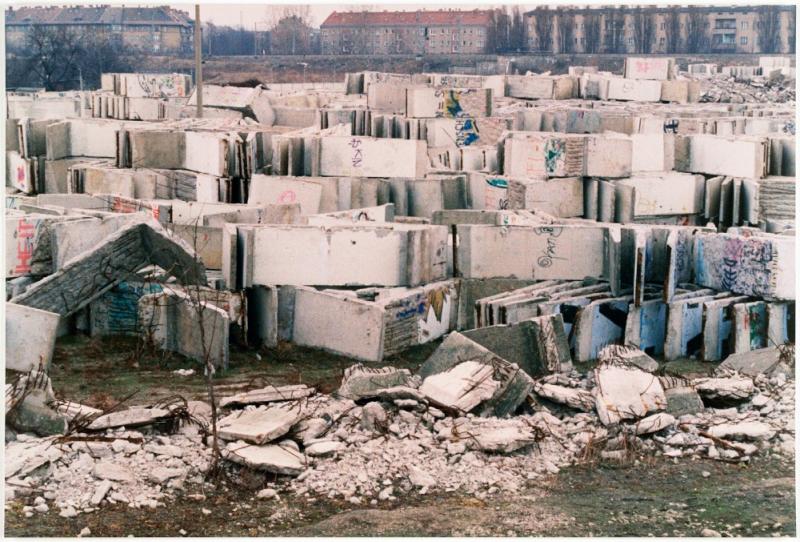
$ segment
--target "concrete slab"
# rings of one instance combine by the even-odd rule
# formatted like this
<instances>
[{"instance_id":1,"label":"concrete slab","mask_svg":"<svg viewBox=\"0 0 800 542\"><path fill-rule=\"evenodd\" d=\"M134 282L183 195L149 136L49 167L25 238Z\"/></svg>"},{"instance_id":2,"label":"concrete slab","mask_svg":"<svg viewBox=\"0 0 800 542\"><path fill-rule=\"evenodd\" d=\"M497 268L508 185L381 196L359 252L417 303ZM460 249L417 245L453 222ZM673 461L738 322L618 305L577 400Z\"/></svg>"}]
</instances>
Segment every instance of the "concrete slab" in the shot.
<instances>
[{"instance_id":1,"label":"concrete slab","mask_svg":"<svg viewBox=\"0 0 800 542\"><path fill-rule=\"evenodd\" d=\"M37 369L48 370L52 357L60 318L58 314L12 303L5 303L5 336L6 346L5 369L26 372Z\"/></svg>"},{"instance_id":2,"label":"concrete slab","mask_svg":"<svg viewBox=\"0 0 800 542\"><path fill-rule=\"evenodd\" d=\"M279 407L275 406L267 408L261 407L235 412L218 420L218 434L221 439L230 441L243 440L249 443L260 445L268 443L288 433L292 426L302 417L301 409Z\"/></svg>"}]
</instances>

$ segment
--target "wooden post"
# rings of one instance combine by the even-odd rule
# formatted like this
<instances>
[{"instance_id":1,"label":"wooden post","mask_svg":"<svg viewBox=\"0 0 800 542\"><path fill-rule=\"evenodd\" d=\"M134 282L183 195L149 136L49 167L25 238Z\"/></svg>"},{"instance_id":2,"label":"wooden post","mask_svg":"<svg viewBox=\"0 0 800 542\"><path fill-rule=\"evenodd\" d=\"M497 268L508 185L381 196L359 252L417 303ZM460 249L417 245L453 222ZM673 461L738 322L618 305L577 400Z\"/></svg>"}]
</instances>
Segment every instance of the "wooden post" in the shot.
<instances>
[{"instance_id":1,"label":"wooden post","mask_svg":"<svg viewBox=\"0 0 800 542\"><path fill-rule=\"evenodd\" d=\"M200 10L200 5L196 3L195 8L194 46L195 58L195 73L196 95L196 115L199 119L203 117L203 96L202 92L203 88L202 65L202 46L201 33Z\"/></svg>"}]
</instances>

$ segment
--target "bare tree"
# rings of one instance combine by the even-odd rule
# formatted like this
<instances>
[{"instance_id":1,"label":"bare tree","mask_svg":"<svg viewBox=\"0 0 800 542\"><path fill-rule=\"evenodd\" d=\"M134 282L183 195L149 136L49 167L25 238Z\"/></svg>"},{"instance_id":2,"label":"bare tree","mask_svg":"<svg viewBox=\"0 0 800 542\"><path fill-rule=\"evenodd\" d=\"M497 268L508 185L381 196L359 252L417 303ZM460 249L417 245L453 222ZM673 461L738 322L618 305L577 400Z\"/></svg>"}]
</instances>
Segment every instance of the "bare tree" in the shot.
<instances>
[{"instance_id":1,"label":"bare tree","mask_svg":"<svg viewBox=\"0 0 800 542\"><path fill-rule=\"evenodd\" d=\"M553 16L548 8L537 6L533 11L534 27L536 38L535 43L535 47L538 52L547 52L552 51Z\"/></svg>"},{"instance_id":2,"label":"bare tree","mask_svg":"<svg viewBox=\"0 0 800 542\"><path fill-rule=\"evenodd\" d=\"M558 53L574 53L574 16L571 14L559 12L556 16L556 25L558 32Z\"/></svg>"},{"instance_id":3,"label":"bare tree","mask_svg":"<svg viewBox=\"0 0 800 542\"><path fill-rule=\"evenodd\" d=\"M65 90L82 88L99 88L101 74L105 72L131 71L134 67L130 62L130 57L124 56L120 44L103 35L93 34L79 34L66 28L50 28L36 25L30 28L27 34L26 43L27 47L13 56L8 57L7 80L9 86L43 86L48 90Z\"/></svg>"},{"instance_id":4,"label":"bare tree","mask_svg":"<svg viewBox=\"0 0 800 542\"><path fill-rule=\"evenodd\" d=\"M599 14L593 13L584 17L586 46L585 51L587 53L598 53L600 48L601 40L601 18Z\"/></svg>"},{"instance_id":5,"label":"bare tree","mask_svg":"<svg viewBox=\"0 0 800 542\"><path fill-rule=\"evenodd\" d=\"M612 8L605 10L606 24L604 44L606 52L611 53L621 53L625 52L624 36L626 8L620 7L618 8Z\"/></svg>"},{"instance_id":6,"label":"bare tree","mask_svg":"<svg viewBox=\"0 0 800 542\"><path fill-rule=\"evenodd\" d=\"M525 38L525 31L524 20L520 11L519 6L515 5L512 11L511 22L509 36L509 49L516 52L526 49Z\"/></svg>"},{"instance_id":7,"label":"bare tree","mask_svg":"<svg viewBox=\"0 0 800 542\"><path fill-rule=\"evenodd\" d=\"M511 26L510 18L505 7L492 10L491 17L491 24L487 35L486 48L486 52L498 53L508 51L510 42Z\"/></svg>"},{"instance_id":8,"label":"bare tree","mask_svg":"<svg viewBox=\"0 0 800 542\"><path fill-rule=\"evenodd\" d=\"M709 44L709 40L706 29L706 16L701 12L693 9L689 14L687 21L687 29L686 50L690 53L698 53L705 52L708 48Z\"/></svg>"},{"instance_id":9,"label":"bare tree","mask_svg":"<svg viewBox=\"0 0 800 542\"><path fill-rule=\"evenodd\" d=\"M278 8L272 8L271 35L272 53L279 54L307 54L311 52L311 30L310 5L295 4L282 6Z\"/></svg>"},{"instance_id":10,"label":"bare tree","mask_svg":"<svg viewBox=\"0 0 800 542\"><path fill-rule=\"evenodd\" d=\"M27 34L28 61L26 65L27 69L38 78L47 90L64 90L70 88L74 88L74 84L80 77L78 62L83 51L80 35L64 27L60 27L55 29L37 25L32 27Z\"/></svg>"},{"instance_id":11,"label":"bare tree","mask_svg":"<svg viewBox=\"0 0 800 542\"><path fill-rule=\"evenodd\" d=\"M680 22L678 8L674 6L670 6L670 11L666 14L665 19L666 52L670 54L678 53L681 39L680 32Z\"/></svg>"},{"instance_id":12,"label":"bare tree","mask_svg":"<svg viewBox=\"0 0 800 542\"><path fill-rule=\"evenodd\" d=\"M656 25L653 15L641 7L637 7L634 12L633 19L633 34L636 52L641 53L648 54L652 52L654 42Z\"/></svg>"},{"instance_id":13,"label":"bare tree","mask_svg":"<svg viewBox=\"0 0 800 542\"><path fill-rule=\"evenodd\" d=\"M761 53L777 53L781 51L780 28L780 7L773 5L766 5L757 7L758 15L757 21L758 23L758 42Z\"/></svg>"}]
</instances>

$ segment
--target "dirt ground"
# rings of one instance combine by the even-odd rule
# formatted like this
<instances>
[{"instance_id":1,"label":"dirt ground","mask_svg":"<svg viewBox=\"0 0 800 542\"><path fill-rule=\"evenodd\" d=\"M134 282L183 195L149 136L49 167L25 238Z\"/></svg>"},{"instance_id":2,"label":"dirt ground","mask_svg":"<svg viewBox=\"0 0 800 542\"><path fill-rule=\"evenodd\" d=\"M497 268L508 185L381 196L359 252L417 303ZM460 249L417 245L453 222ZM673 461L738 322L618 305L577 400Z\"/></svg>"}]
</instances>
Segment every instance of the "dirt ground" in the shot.
<instances>
[{"instance_id":1,"label":"dirt ground","mask_svg":"<svg viewBox=\"0 0 800 542\"><path fill-rule=\"evenodd\" d=\"M285 494L280 500L260 501L254 495L267 479L262 476L230 476L218 483L188 488L184 495L156 509L135 509L119 504L70 519L60 518L55 510L26 519L17 501L5 511L6 536L74 536L87 526L93 536L181 536L190 536L699 536L705 527L730 536L796 536L794 464L769 457L756 457L748 466L709 461L647 459L633 465L593 464L576 466L528 487L519 495L494 495L484 500L457 493L414 494L374 506L319 499L312 502ZM138 357L136 339L91 340L84 337L68 337L58 342L51 373L57 396L107 409L127 396L129 404L145 404L177 393L192 399L204 399L204 382L201 371L187 378L172 374L175 369L196 367L190 360L146 352ZM272 384L307 383L327 392L336 388L343 370L354 361L318 351L287 346L271 351L233 350L230 369L220 376L218 388L236 390ZM422 346L385 363L415 369L438 345ZM707 366L687 362L666 367L671 373L705 373Z\"/></svg>"}]
</instances>

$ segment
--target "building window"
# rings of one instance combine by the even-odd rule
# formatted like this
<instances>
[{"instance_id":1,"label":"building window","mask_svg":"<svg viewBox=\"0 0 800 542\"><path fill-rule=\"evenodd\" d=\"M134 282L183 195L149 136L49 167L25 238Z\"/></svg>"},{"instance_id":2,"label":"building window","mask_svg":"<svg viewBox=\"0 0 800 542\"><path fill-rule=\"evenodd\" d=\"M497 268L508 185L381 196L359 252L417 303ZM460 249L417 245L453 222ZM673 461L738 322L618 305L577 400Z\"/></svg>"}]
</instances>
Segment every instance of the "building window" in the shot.
<instances>
[{"instance_id":1,"label":"building window","mask_svg":"<svg viewBox=\"0 0 800 542\"><path fill-rule=\"evenodd\" d=\"M736 34L714 34L713 39L713 45L735 45L735 40Z\"/></svg>"},{"instance_id":2,"label":"building window","mask_svg":"<svg viewBox=\"0 0 800 542\"><path fill-rule=\"evenodd\" d=\"M748 28L748 22L746 21L742 21L741 24L741 29L743 30L747 30Z\"/></svg>"},{"instance_id":3,"label":"building window","mask_svg":"<svg viewBox=\"0 0 800 542\"><path fill-rule=\"evenodd\" d=\"M740 44L743 45L747 45L748 39L746 36L742 36L740 39Z\"/></svg>"},{"instance_id":4,"label":"building window","mask_svg":"<svg viewBox=\"0 0 800 542\"><path fill-rule=\"evenodd\" d=\"M715 19L715 29L727 29L736 30L736 19Z\"/></svg>"},{"instance_id":5,"label":"building window","mask_svg":"<svg viewBox=\"0 0 800 542\"><path fill-rule=\"evenodd\" d=\"M665 37L661 37L659 40L659 44L660 46L664 46L665 44Z\"/></svg>"},{"instance_id":6,"label":"building window","mask_svg":"<svg viewBox=\"0 0 800 542\"><path fill-rule=\"evenodd\" d=\"M665 30L665 24L663 21L660 25L660 30Z\"/></svg>"},{"instance_id":7,"label":"building window","mask_svg":"<svg viewBox=\"0 0 800 542\"><path fill-rule=\"evenodd\" d=\"M629 37L628 40L628 44L629 46L633 46L634 44L634 39L633 37Z\"/></svg>"}]
</instances>

